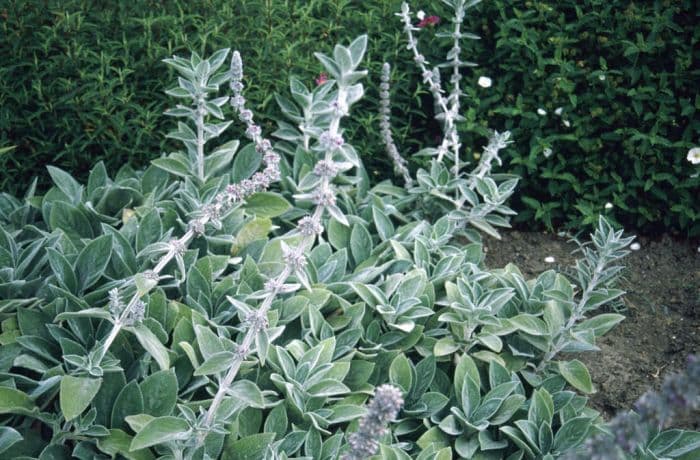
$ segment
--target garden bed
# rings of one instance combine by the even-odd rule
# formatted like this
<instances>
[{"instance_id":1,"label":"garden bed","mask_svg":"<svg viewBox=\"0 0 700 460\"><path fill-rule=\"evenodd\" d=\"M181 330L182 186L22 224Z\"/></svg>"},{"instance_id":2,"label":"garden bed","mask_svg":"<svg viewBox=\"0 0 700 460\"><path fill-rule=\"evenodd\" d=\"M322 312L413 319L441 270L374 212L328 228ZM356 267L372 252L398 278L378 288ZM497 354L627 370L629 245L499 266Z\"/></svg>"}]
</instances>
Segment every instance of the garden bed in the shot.
<instances>
[{"instance_id":1,"label":"garden bed","mask_svg":"<svg viewBox=\"0 0 700 460\"><path fill-rule=\"evenodd\" d=\"M592 374L593 381L598 391L592 398L593 405L608 418L617 411L631 408L636 399L651 387L658 388L666 374L684 369L687 355L700 352L700 257L695 246L665 236L659 240L639 238L641 249L632 253L622 261L626 267L620 286L627 292L625 299L624 321L599 340L600 352L580 355ZM527 278L531 278L550 268L565 269L573 264L577 255L571 253L578 247L567 238L548 233L511 231L504 234L501 241L487 239L486 265L491 268L501 267L509 263L515 263ZM699 429L700 419L684 421L685 428ZM555 263L547 263L543 260L549 256L554 257Z\"/></svg>"}]
</instances>

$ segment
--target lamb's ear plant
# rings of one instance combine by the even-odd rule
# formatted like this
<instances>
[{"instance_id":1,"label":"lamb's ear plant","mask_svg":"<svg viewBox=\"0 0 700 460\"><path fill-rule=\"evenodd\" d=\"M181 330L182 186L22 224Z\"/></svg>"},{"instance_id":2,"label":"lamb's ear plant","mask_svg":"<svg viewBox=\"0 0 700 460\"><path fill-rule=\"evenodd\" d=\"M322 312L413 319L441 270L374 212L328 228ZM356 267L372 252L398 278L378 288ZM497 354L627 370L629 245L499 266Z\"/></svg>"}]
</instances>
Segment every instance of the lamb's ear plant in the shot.
<instances>
[{"instance_id":1,"label":"lamb's ear plant","mask_svg":"<svg viewBox=\"0 0 700 460\"><path fill-rule=\"evenodd\" d=\"M462 41L480 39L476 35L462 31L462 25L468 10L478 4L481 0L443 0L453 13L451 31L436 33L438 37L450 40L451 46L445 61L431 68L425 56L419 51L418 40L423 29L414 24L410 6L402 2L400 17L414 61L420 71L425 85L435 99L436 117L443 131L442 140L437 147L424 148L416 154L431 157L429 170L420 169L417 173L415 186L408 175L405 161L400 155L391 135L390 118L390 65L384 64L380 96L382 108L381 132L384 143L396 170L400 173L411 196L404 204L414 210L415 217L426 216L433 219L445 215L465 227L467 223L493 237L500 238L497 227L510 227L508 217L515 214L505 203L515 190L518 178L502 174L492 174L493 163L503 164L498 152L512 142L508 131L501 133L495 131L484 148L478 164L469 173L463 170L467 164L461 156L462 146L457 124L465 119L461 116L461 99L466 96L460 83L464 77L462 69L477 66L472 62L462 60ZM440 69L449 69L449 93L444 88ZM464 234L473 241L479 241L479 233L465 229Z\"/></svg>"},{"instance_id":2,"label":"lamb's ear plant","mask_svg":"<svg viewBox=\"0 0 700 460\"><path fill-rule=\"evenodd\" d=\"M3 458L260 459L451 458L552 459L582 447L587 437L610 431L584 396L595 391L588 370L573 354L597 350L595 341L621 320L621 315L595 312L623 295L613 285L629 240L602 218L571 275L548 271L528 281L515 266L487 269L477 229L493 235L511 213L505 204L517 182L492 170L510 136L495 132L477 165L465 173L458 129L463 64L459 57L460 24L472 2L447 1L455 12L453 49L448 60L454 90L443 98L444 148L434 149L430 169L412 174L395 147L388 150L401 176L401 187L387 182L372 184L342 125L364 93L362 61L368 43L365 35L317 57L331 79L310 90L298 77L290 81L291 97L277 96L283 114L273 142L265 138L246 102L242 57L235 51L226 69L227 52L165 60L181 74L171 95L184 102L166 114L184 119L171 137L185 146L138 172L125 165L112 179L100 163L93 168L87 184L80 184L65 171L49 168L55 187L38 197L32 187L24 199L0 196L0 320L0 454ZM659 424L644 454L677 458L698 453L693 433L670 430ZM244 126L246 139L222 141L230 108ZM400 14L407 32L414 33L408 6ZM391 124L386 116L380 129L391 145ZM383 115L389 115L388 95L383 93ZM219 96L223 83L229 83L230 94ZM437 87L436 70L425 83ZM381 90L389 93L387 68Z\"/></svg>"}]
</instances>

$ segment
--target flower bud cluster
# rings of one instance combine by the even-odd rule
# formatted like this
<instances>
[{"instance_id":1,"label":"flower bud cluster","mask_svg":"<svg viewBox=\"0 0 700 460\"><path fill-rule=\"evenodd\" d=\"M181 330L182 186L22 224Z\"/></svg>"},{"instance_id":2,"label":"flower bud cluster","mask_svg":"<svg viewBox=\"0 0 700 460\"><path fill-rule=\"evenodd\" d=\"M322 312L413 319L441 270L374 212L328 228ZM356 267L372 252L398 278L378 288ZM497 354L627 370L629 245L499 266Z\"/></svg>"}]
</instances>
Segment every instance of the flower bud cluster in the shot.
<instances>
[{"instance_id":1,"label":"flower bud cluster","mask_svg":"<svg viewBox=\"0 0 700 460\"><path fill-rule=\"evenodd\" d=\"M304 254L300 252L296 249L290 248L283 248L283 259L284 261L291 271L295 272L301 270L305 267L307 262Z\"/></svg>"},{"instance_id":2,"label":"flower bud cluster","mask_svg":"<svg viewBox=\"0 0 700 460\"><path fill-rule=\"evenodd\" d=\"M261 310L257 310L252 312L246 317L245 322L253 329L257 331L263 330L268 327L268 320L266 314Z\"/></svg>"},{"instance_id":3,"label":"flower bud cluster","mask_svg":"<svg viewBox=\"0 0 700 460\"><path fill-rule=\"evenodd\" d=\"M140 299L135 302L133 306L129 311L124 321L125 325L130 326L139 323L144 320L145 314L146 304Z\"/></svg>"},{"instance_id":4,"label":"flower bud cluster","mask_svg":"<svg viewBox=\"0 0 700 460\"><path fill-rule=\"evenodd\" d=\"M503 163L499 156L499 151L503 149L513 142L510 138L511 134L509 130L501 133L495 130L488 143L485 147L479 164L472 174L472 176L482 178L488 175L491 171L493 162L495 161L500 165Z\"/></svg>"},{"instance_id":5,"label":"flower bud cluster","mask_svg":"<svg viewBox=\"0 0 700 460\"><path fill-rule=\"evenodd\" d=\"M109 300L109 308L110 312L114 318L118 318L121 314L125 307L117 288L113 288L108 292Z\"/></svg>"},{"instance_id":6,"label":"flower bud cluster","mask_svg":"<svg viewBox=\"0 0 700 460\"><path fill-rule=\"evenodd\" d=\"M231 105L238 113L239 119L246 124L246 136L254 142L256 151L262 155L265 166L264 171L257 172L250 178L228 186L223 194L217 197L217 201L228 206L241 202L248 196L254 193L265 190L274 182L278 181L281 176L279 167L280 159L279 155L275 153L269 140L262 137L262 130L259 125L255 124L253 118L253 112L245 107L246 100L242 93L244 87L243 80L243 65L239 51L234 51L231 62L230 72L231 76L230 85L233 95L230 100Z\"/></svg>"},{"instance_id":7,"label":"flower bud cluster","mask_svg":"<svg viewBox=\"0 0 700 460\"><path fill-rule=\"evenodd\" d=\"M314 168L313 172L316 176L330 180L337 176L340 169L339 165L333 161L324 159L317 162Z\"/></svg>"},{"instance_id":8,"label":"flower bud cluster","mask_svg":"<svg viewBox=\"0 0 700 460\"><path fill-rule=\"evenodd\" d=\"M130 326L140 322L144 319L146 306L144 302L139 299L132 303L131 308L126 313L125 311L127 307L122 300L118 288L113 288L108 292L109 300L109 309L113 318L117 321L124 315L126 316L120 320L126 326Z\"/></svg>"},{"instance_id":9,"label":"flower bud cluster","mask_svg":"<svg viewBox=\"0 0 700 460\"><path fill-rule=\"evenodd\" d=\"M404 403L401 391L393 385L385 384L376 388L374 398L367 407L367 413L360 421L358 431L348 436L348 443L351 449L343 458L343 460L358 460L368 458L375 454L379 447L379 439L388 432L387 424L395 420Z\"/></svg>"},{"instance_id":10,"label":"flower bud cluster","mask_svg":"<svg viewBox=\"0 0 700 460\"><path fill-rule=\"evenodd\" d=\"M334 116L339 118L347 116L349 114L349 110L346 104L336 99L330 105Z\"/></svg>"},{"instance_id":11,"label":"flower bud cluster","mask_svg":"<svg viewBox=\"0 0 700 460\"><path fill-rule=\"evenodd\" d=\"M264 283L264 288L265 292L275 294L280 291L283 287L283 282L276 277L268 280Z\"/></svg>"},{"instance_id":12,"label":"flower bud cluster","mask_svg":"<svg viewBox=\"0 0 700 460\"><path fill-rule=\"evenodd\" d=\"M325 131L321 133L318 139L321 148L326 151L334 151L341 147L344 143L343 137L339 134L334 134L329 131Z\"/></svg>"},{"instance_id":13,"label":"flower bud cluster","mask_svg":"<svg viewBox=\"0 0 700 460\"><path fill-rule=\"evenodd\" d=\"M316 235L320 235L323 231L323 227L319 219L312 216L304 216L298 223L298 230L302 235L310 237L315 237Z\"/></svg>"},{"instance_id":14,"label":"flower bud cluster","mask_svg":"<svg viewBox=\"0 0 700 460\"><path fill-rule=\"evenodd\" d=\"M389 88L390 90L390 73L391 69L389 63L384 63L382 70L380 88L380 112L381 116L380 125L382 139L385 145L386 151L393 163L395 171L403 177L406 187L411 187L413 182L407 167L406 161L399 153L392 136L390 119L391 115L391 106Z\"/></svg>"},{"instance_id":15,"label":"flower bud cluster","mask_svg":"<svg viewBox=\"0 0 700 460\"><path fill-rule=\"evenodd\" d=\"M314 190L311 195L311 201L318 206L328 207L336 205L336 199L335 192L331 186L326 187L320 187Z\"/></svg>"},{"instance_id":16,"label":"flower bud cluster","mask_svg":"<svg viewBox=\"0 0 700 460\"><path fill-rule=\"evenodd\" d=\"M169 243L170 249L175 256L182 256L186 252L187 248L185 244L179 239L174 238L169 241Z\"/></svg>"}]
</instances>

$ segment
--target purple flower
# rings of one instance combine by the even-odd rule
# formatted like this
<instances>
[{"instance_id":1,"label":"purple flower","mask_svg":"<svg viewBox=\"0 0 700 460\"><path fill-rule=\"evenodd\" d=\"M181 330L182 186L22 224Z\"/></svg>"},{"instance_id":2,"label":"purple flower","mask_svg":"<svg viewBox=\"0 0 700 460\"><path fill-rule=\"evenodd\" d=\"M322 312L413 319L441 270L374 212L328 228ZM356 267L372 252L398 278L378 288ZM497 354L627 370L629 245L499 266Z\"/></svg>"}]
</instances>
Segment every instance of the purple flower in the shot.
<instances>
[{"instance_id":1,"label":"purple flower","mask_svg":"<svg viewBox=\"0 0 700 460\"><path fill-rule=\"evenodd\" d=\"M316 220L311 216L306 216L299 220L298 229L301 234L305 236L313 236L320 235L323 231L323 227L317 218Z\"/></svg>"},{"instance_id":2,"label":"purple flower","mask_svg":"<svg viewBox=\"0 0 700 460\"><path fill-rule=\"evenodd\" d=\"M324 178L331 179L335 177L338 173L339 169L335 162L331 160L321 160L317 162L314 168L314 174L319 177Z\"/></svg>"},{"instance_id":3,"label":"purple flower","mask_svg":"<svg viewBox=\"0 0 700 460\"><path fill-rule=\"evenodd\" d=\"M324 206L326 207L331 206L335 206L336 202L335 194L333 190L329 188L325 189L316 189L313 193L311 198L313 203L319 206Z\"/></svg>"},{"instance_id":4,"label":"purple flower","mask_svg":"<svg viewBox=\"0 0 700 460\"><path fill-rule=\"evenodd\" d=\"M434 26L440 23L441 22L441 18L440 17L435 15L431 15L426 17L421 20L420 21L416 26L420 28L424 28L430 26Z\"/></svg>"},{"instance_id":5,"label":"purple flower","mask_svg":"<svg viewBox=\"0 0 700 460\"><path fill-rule=\"evenodd\" d=\"M343 460L359 460L368 458L375 454L379 447L378 439L388 432L387 424L395 420L404 403L401 391L393 385L386 384L376 387L374 397L367 407L367 413L360 421L358 431L348 436L349 452L343 456Z\"/></svg>"},{"instance_id":6,"label":"purple flower","mask_svg":"<svg viewBox=\"0 0 700 460\"><path fill-rule=\"evenodd\" d=\"M318 85L322 85L322 84L327 82L328 80L328 75L324 72L322 72L316 77L315 82Z\"/></svg>"},{"instance_id":7,"label":"purple flower","mask_svg":"<svg viewBox=\"0 0 700 460\"><path fill-rule=\"evenodd\" d=\"M332 151L340 147L344 144L344 139L339 135L335 135L328 131L324 131L319 137L318 141L322 149Z\"/></svg>"}]
</instances>

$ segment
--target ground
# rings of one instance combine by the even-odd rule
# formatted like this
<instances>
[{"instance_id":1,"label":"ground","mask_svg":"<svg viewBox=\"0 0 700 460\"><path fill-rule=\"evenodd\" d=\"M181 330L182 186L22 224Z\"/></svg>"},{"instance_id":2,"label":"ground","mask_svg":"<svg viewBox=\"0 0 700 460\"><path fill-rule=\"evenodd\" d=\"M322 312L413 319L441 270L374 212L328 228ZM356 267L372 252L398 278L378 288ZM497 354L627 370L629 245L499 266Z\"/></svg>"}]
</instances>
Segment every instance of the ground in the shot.
<instances>
[{"instance_id":1,"label":"ground","mask_svg":"<svg viewBox=\"0 0 700 460\"><path fill-rule=\"evenodd\" d=\"M601 351L578 356L588 367L598 392L591 397L593 406L608 418L619 410L631 408L636 399L650 388L658 388L666 374L683 369L688 355L700 353L700 253L695 245L665 237L655 239L642 237L637 240L641 247L622 260L626 268L620 287L626 291L624 316L628 317L598 342ZM511 262L518 266L525 276L531 278L550 268L565 269L572 265L577 256L571 252L578 247L567 238L549 233L511 231L503 234L502 240L486 239L486 265L490 268L499 268ZM700 429L700 416L679 422L683 428ZM554 256L555 263L545 263L544 258Z\"/></svg>"}]
</instances>

